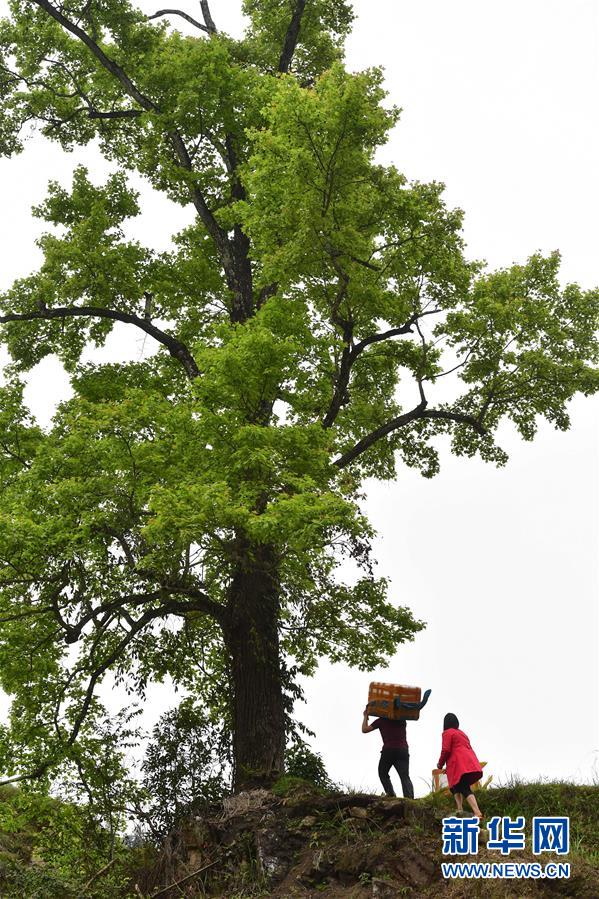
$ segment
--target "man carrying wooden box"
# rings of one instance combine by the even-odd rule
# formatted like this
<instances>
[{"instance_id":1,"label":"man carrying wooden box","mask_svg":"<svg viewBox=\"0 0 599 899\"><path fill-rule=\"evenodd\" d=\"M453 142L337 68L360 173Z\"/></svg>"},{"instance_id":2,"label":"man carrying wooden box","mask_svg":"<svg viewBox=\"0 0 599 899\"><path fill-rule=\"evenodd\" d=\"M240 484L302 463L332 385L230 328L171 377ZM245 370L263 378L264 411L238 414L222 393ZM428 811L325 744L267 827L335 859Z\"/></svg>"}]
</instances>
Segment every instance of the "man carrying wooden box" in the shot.
<instances>
[{"instance_id":1,"label":"man carrying wooden box","mask_svg":"<svg viewBox=\"0 0 599 899\"><path fill-rule=\"evenodd\" d=\"M390 777L391 767L395 767L401 781L403 797L414 798L414 790L409 774L409 748L406 736L406 720L418 720L420 710L427 702L431 692L427 690L421 698L421 688L375 682L370 683L368 703L364 711L362 726L363 734L379 729L383 742L378 769L379 777L387 796L396 796ZM371 725L368 721L369 715L379 715Z\"/></svg>"}]
</instances>

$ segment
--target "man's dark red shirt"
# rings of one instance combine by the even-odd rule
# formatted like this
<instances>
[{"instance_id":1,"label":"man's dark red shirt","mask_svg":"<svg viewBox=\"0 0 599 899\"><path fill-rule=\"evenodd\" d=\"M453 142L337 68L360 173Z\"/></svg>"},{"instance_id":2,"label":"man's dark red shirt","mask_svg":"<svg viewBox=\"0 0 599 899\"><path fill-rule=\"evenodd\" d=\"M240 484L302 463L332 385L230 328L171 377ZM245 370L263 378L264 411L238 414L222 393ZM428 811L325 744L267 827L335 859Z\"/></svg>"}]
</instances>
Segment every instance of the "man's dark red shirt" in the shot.
<instances>
[{"instance_id":1,"label":"man's dark red shirt","mask_svg":"<svg viewBox=\"0 0 599 899\"><path fill-rule=\"evenodd\" d=\"M407 749L408 745L406 737L406 720L391 720L382 718L378 718L369 726L379 729L382 737L384 749Z\"/></svg>"}]
</instances>

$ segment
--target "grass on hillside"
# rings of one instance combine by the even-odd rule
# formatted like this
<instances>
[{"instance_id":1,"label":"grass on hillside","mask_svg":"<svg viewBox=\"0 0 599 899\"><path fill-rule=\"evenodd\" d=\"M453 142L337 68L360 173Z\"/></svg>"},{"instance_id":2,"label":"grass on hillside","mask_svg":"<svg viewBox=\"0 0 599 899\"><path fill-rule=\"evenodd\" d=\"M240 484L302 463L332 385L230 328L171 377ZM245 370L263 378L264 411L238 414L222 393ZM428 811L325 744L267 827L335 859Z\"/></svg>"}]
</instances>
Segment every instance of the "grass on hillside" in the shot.
<instances>
[{"instance_id":1,"label":"grass on hillside","mask_svg":"<svg viewBox=\"0 0 599 899\"><path fill-rule=\"evenodd\" d=\"M76 808L45 797L32 797L25 816L21 814L25 795L12 787L0 791L0 896L64 898L80 896L83 884L85 895L105 899L129 896L132 882L150 863L156 864L155 853L146 860L143 849L133 850L124 844L120 844L118 864L103 873L100 855L92 850L85 838L92 835L83 827ZM588 877L589 866L599 873L599 784L583 785L557 781L525 783L513 778L510 782L478 790L478 801L487 820L494 816L525 817L528 825L533 816L568 816L570 820L570 859ZM348 788L334 789L315 788L301 778L286 776L275 786L273 793L285 802L286 809L312 795L316 809L311 828L306 829L306 820L282 824L281 836L283 851L293 851L298 839L308 840L307 845L335 850L346 843L356 849L358 837L371 843L375 850L394 837L392 829L383 831L375 813L371 820L358 820L336 811L336 798L345 797L344 808L348 806L347 797L360 794L365 801L369 797ZM423 854L440 851L440 818L453 812L455 805L452 795L432 794L416 800L407 800L408 805L431 811L412 820L412 832L418 835L416 842ZM258 885L252 882L242 895L254 895ZM596 886L595 876L591 875L591 883Z\"/></svg>"},{"instance_id":2,"label":"grass on hillside","mask_svg":"<svg viewBox=\"0 0 599 899\"><path fill-rule=\"evenodd\" d=\"M572 853L599 867L599 784L584 785L563 781L542 780L524 783L515 777L507 782L477 791L477 799L486 820L496 815L513 817L524 816L528 823L535 816L567 816L570 820L570 848ZM453 797L437 792L419 800L436 808L450 813L455 806Z\"/></svg>"},{"instance_id":3,"label":"grass on hillside","mask_svg":"<svg viewBox=\"0 0 599 899\"><path fill-rule=\"evenodd\" d=\"M493 784L476 792L482 812L487 820L494 816L525 817L527 824L536 816L566 816L570 818L570 845L572 853L599 867L599 781L588 785L558 780L542 779L532 782L524 782L515 776L505 782ZM450 815L455 808L454 797L443 792L432 793L415 801ZM307 784L300 778L285 776L275 785L273 792L281 796L291 794ZM342 795L363 794L362 790L343 784L329 791L317 789L323 795L336 792Z\"/></svg>"}]
</instances>

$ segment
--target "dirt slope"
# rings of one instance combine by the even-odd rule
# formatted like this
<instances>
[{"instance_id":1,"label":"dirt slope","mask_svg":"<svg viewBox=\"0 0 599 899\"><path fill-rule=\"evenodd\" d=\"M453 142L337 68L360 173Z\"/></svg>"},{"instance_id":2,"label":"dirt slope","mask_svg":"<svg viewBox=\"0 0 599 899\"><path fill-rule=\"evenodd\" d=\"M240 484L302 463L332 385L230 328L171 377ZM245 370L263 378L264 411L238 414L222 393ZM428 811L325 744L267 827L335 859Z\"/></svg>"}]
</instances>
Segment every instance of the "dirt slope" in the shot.
<instances>
[{"instance_id":1,"label":"dirt slope","mask_svg":"<svg viewBox=\"0 0 599 899\"><path fill-rule=\"evenodd\" d=\"M441 819L451 812L450 800L440 797L412 801L400 799L392 800L366 795L319 795L304 789L283 797L262 790L227 799L222 808L192 822L171 838L154 870L139 873L137 890L146 896L159 893L161 898L206 896L233 899L248 897L356 899L397 897L538 896L561 896L599 899L599 853L590 845L599 822L599 788L587 787L575 804L583 816L575 823L572 843L577 849L567 858L551 856L536 857L527 851L511 853L508 859L481 846L473 861L570 861L573 870L569 880L447 881L441 877ZM490 814L511 814L509 790L489 790L483 805L490 807ZM536 814L567 814L563 806L549 813L546 804ZM542 787L536 787L534 801L537 807L542 801ZM181 881L175 888L164 890L165 884Z\"/></svg>"}]
</instances>

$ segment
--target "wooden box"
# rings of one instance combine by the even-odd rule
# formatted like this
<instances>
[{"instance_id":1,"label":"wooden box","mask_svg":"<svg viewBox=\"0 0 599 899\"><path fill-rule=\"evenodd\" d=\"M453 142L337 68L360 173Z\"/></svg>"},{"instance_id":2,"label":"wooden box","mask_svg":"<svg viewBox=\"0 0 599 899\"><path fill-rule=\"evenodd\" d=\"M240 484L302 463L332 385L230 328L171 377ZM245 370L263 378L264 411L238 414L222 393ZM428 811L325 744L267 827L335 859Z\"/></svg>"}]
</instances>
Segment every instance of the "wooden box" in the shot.
<instances>
[{"instance_id":1,"label":"wooden box","mask_svg":"<svg viewBox=\"0 0 599 899\"><path fill-rule=\"evenodd\" d=\"M369 688L368 705L367 703L368 714L393 720L418 720L421 708L426 704L431 691L427 689L423 698L421 688L417 687L377 682L371 682Z\"/></svg>"}]
</instances>

